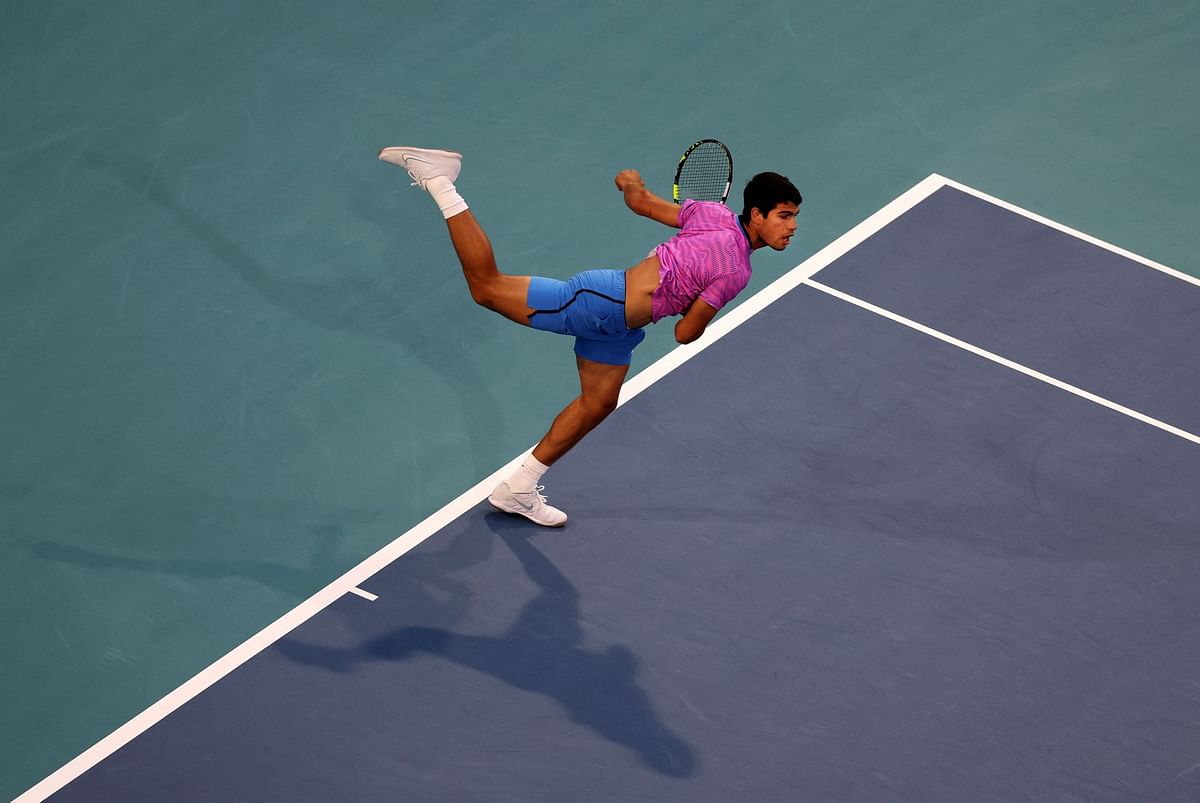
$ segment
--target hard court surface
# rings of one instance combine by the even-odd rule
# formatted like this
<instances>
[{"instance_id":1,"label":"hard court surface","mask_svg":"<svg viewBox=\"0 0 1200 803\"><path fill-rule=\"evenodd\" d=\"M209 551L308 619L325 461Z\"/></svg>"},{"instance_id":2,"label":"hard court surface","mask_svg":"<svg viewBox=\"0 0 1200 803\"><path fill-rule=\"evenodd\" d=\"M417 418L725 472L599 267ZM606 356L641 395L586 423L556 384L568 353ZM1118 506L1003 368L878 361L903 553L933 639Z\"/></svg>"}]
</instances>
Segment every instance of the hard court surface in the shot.
<instances>
[{"instance_id":1,"label":"hard court surface","mask_svg":"<svg viewBox=\"0 0 1200 803\"><path fill-rule=\"evenodd\" d=\"M1200 304L1198 285L955 187L942 186L636 396L555 468L554 499L573 515L565 531L544 530L476 504L356 587L376 599L344 595L62 789L54 800L264 799L561 800L825 800L1194 799L1200 792L1199 634L1190 616L1197 606L1197 414L1200 362L1193 349ZM875 306L1099 398L1089 399L863 307Z\"/></svg>"}]
</instances>

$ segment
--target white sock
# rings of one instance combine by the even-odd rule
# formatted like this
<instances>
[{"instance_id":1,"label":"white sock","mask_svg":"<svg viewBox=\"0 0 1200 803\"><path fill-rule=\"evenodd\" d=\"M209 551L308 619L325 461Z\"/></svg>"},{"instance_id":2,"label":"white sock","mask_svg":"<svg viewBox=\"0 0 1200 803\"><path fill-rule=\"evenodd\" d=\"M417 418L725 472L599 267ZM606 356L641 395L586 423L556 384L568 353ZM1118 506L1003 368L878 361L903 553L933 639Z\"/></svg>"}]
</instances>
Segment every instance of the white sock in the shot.
<instances>
[{"instance_id":1,"label":"white sock","mask_svg":"<svg viewBox=\"0 0 1200 803\"><path fill-rule=\"evenodd\" d=\"M530 492L536 488L543 474L550 468L543 464L531 454L525 459L523 463L510 477L507 481L510 489L515 492Z\"/></svg>"},{"instance_id":2,"label":"white sock","mask_svg":"<svg viewBox=\"0 0 1200 803\"><path fill-rule=\"evenodd\" d=\"M435 176L425 181L424 187L433 197L443 214L444 218L448 219L467 210L468 206L464 199L460 196L451 180L444 176Z\"/></svg>"}]
</instances>

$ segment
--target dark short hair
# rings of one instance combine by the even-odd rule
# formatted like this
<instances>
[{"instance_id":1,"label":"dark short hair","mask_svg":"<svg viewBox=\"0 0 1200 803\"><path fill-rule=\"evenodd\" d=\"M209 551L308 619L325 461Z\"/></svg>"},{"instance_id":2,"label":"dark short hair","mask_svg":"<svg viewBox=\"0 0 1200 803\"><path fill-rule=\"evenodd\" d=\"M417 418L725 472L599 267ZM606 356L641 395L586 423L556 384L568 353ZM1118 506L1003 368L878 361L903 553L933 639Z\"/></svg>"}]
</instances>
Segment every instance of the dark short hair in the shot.
<instances>
[{"instance_id":1,"label":"dark short hair","mask_svg":"<svg viewBox=\"0 0 1200 803\"><path fill-rule=\"evenodd\" d=\"M743 223L749 223L752 209L757 209L766 217L779 203L794 202L798 207L802 202L802 195L787 177L773 172L763 172L754 176L746 185L743 191L743 211L740 217Z\"/></svg>"}]
</instances>

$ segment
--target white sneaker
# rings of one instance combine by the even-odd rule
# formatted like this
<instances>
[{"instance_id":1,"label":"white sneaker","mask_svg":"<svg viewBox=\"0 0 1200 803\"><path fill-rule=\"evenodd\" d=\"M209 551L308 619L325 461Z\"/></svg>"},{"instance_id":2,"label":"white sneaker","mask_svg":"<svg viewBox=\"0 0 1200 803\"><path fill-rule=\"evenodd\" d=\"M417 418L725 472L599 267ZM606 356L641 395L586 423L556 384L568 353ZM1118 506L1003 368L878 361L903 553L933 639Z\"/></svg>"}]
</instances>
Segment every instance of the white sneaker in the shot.
<instances>
[{"instance_id":1,"label":"white sneaker","mask_svg":"<svg viewBox=\"0 0 1200 803\"><path fill-rule=\"evenodd\" d=\"M453 183L460 173L462 156L457 152L401 146L383 148L379 153L379 159L400 166L405 169L414 180L414 185L426 189L425 184L429 179L439 176L445 176Z\"/></svg>"},{"instance_id":2,"label":"white sneaker","mask_svg":"<svg viewBox=\"0 0 1200 803\"><path fill-rule=\"evenodd\" d=\"M513 492L507 482L501 482L493 491L488 500L493 507L503 512L521 515L543 526L560 527L566 523L568 516L562 511L546 504L546 497L540 495L545 486L539 486L534 490L526 492Z\"/></svg>"}]
</instances>

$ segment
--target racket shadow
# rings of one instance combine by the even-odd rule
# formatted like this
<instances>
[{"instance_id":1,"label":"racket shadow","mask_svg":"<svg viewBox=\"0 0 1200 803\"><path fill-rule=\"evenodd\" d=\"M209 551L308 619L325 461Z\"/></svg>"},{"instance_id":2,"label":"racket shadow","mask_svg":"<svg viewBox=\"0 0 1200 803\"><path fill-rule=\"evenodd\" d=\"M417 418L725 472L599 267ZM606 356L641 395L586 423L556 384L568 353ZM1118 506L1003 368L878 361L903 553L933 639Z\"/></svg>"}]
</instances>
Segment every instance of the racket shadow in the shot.
<instances>
[{"instance_id":1,"label":"racket shadow","mask_svg":"<svg viewBox=\"0 0 1200 803\"><path fill-rule=\"evenodd\" d=\"M77 566L85 569L153 573L196 580L239 578L302 599L318 587L328 571L336 552L335 543L342 538L340 526L316 527L310 537L314 551L304 567L288 566L278 562L248 559L180 558L124 554L52 541L36 542L30 550L40 558L61 564Z\"/></svg>"},{"instance_id":2,"label":"racket shadow","mask_svg":"<svg viewBox=\"0 0 1200 803\"><path fill-rule=\"evenodd\" d=\"M343 527L331 524L311 528L311 548L307 561L301 566L287 566L275 561L244 559L185 558L124 554L51 541L41 541L31 547L32 552L43 559L93 570L156 573L187 579L214 579L239 578L305 599L326 583L331 569L347 563L348 559L338 547L343 538ZM415 551L405 556L406 582L400 587L404 605L436 614L436 620L450 626L465 619L475 599L469 584L455 576L474 565L489 560L494 540L465 533L449 540L441 549Z\"/></svg>"}]
</instances>

